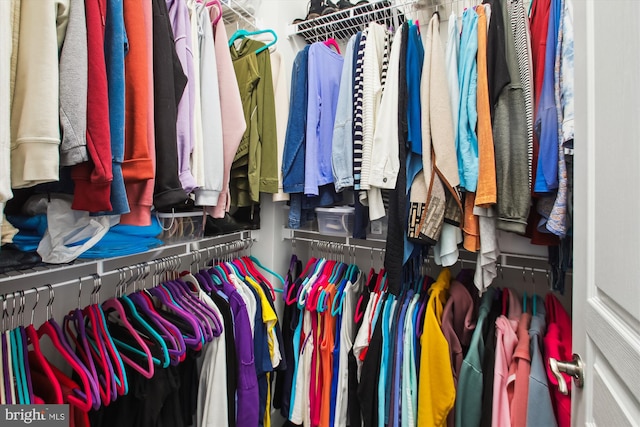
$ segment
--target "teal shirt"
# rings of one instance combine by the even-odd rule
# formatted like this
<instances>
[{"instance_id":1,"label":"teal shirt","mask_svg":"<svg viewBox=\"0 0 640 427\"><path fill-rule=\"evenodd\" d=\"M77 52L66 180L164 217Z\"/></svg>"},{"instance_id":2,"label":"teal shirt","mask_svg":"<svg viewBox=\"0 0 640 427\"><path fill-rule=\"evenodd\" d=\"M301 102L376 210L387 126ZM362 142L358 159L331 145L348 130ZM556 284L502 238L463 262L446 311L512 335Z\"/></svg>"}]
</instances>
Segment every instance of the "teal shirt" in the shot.
<instances>
[{"instance_id":1,"label":"teal shirt","mask_svg":"<svg viewBox=\"0 0 640 427\"><path fill-rule=\"evenodd\" d=\"M488 288L487 292L483 295L479 309L478 320L471 341L467 355L464 359L460 370L457 388L457 396L455 408L455 427L476 427L480 425L482 406L483 374L482 366L485 348L484 338L484 334L488 325L486 321L490 311L495 292L495 288Z\"/></svg>"}]
</instances>

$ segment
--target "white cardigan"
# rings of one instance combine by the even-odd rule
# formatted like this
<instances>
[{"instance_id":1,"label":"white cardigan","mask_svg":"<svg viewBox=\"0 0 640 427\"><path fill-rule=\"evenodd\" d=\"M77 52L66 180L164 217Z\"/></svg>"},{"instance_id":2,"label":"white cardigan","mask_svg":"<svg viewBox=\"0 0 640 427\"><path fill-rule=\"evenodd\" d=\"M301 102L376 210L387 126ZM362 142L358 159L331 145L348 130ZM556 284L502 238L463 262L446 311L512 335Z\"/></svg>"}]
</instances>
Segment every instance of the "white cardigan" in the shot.
<instances>
[{"instance_id":1,"label":"white cardigan","mask_svg":"<svg viewBox=\"0 0 640 427\"><path fill-rule=\"evenodd\" d=\"M380 189L391 189L395 188L400 165L399 158L398 107L400 61L402 30L402 25L396 32L391 49L385 85L376 119L376 123L371 146L371 151L375 153L371 161L369 180L370 189L369 194L370 219L374 220L380 218L384 213ZM364 175L364 159L363 161L363 177Z\"/></svg>"}]
</instances>

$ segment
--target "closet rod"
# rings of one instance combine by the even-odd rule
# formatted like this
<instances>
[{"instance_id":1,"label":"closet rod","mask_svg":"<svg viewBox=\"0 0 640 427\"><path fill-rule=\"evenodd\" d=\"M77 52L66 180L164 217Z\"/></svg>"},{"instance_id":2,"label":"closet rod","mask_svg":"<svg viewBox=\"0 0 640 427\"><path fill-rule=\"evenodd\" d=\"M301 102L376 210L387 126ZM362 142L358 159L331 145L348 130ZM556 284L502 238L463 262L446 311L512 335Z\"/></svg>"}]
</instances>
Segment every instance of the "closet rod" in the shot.
<instances>
[{"instance_id":1,"label":"closet rod","mask_svg":"<svg viewBox=\"0 0 640 427\"><path fill-rule=\"evenodd\" d=\"M350 248L365 250L370 251L370 250L384 252L386 244L384 240L370 240L354 239L348 236L335 236L323 235L315 231L285 229L283 233L283 239L288 240L295 244L294 242L324 242L337 244L342 246L346 250ZM533 273L550 274L550 269L547 257L506 252L502 252L498 258L498 268L522 271L524 275ZM461 250L458 262L462 264L476 264L477 254L465 250ZM429 259L431 263L433 260L433 255L429 254ZM571 271L567 271L566 275L572 275Z\"/></svg>"},{"instance_id":2,"label":"closet rod","mask_svg":"<svg viewBox=\"0 0 640 427\"><path fill-rule=\"evenodd\" d=\"M207 248L218 247L231 242L252 240L252 231L242 231L234 233L188 242L175 243L161 246L139 254L94 260L76 260L73 264L57 265L47 265L39 266L33 269L9 272L4 274L0 274L0 284L3 292L9 293L55 283L67 283L75 281L80 277L86 277L96 274L103 277L118 271L118 269L159 259L176 256L192 257L194 252L203 251Z\"/></svg>"}]
</instances>

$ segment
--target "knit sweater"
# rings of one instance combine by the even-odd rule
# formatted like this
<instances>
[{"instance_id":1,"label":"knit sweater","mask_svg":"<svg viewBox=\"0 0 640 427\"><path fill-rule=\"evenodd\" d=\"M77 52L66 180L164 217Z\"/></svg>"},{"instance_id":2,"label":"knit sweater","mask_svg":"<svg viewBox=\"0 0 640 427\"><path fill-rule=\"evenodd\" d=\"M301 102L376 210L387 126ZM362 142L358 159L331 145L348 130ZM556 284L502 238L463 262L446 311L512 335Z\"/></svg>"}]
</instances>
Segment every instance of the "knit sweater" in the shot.
<instances>
[{"instance_id":1,"label":"knit sweater","mask_svg":"<svg viewBox=\"0 0 640 427\"><path fill-rule=\"evenodd\" d=\"M503 88L496 105L493 126L497 188L497 211L498 217L497 228L524 234L531 201L531 193L529 189L529 169L530 157L528 147L528 139L525 88L522 76L526 77L528 73L526 63L520 63L516 49L516 40L509 21L510 17L506 10L499 15L505 20L504 30L506 53L506 66L511 77L508 85ZM494 9L494 17L499 18L497 5ZM520 49L526 46L525 41L519 41Z\"/></svg>"}]
</instances>

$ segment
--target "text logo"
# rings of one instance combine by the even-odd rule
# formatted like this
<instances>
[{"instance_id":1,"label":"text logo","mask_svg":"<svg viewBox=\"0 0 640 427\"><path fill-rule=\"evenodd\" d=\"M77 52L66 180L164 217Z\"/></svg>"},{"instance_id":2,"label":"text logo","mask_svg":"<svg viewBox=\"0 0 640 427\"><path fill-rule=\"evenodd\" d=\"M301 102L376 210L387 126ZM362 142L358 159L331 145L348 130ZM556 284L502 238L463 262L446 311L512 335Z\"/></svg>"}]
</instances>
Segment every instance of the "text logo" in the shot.
<instances>
[{"instance_id":1,"label":"text logo","mask_svg":"<svg viewBox=\"0 0 640 427\"><path fill-rule=\"evenodd\" d=\"M26 426L49 427L67 427L70 425L69 420L69 409L68 405L0 405L0 425L5 426Z\"/></svg>"}]
</instances>

